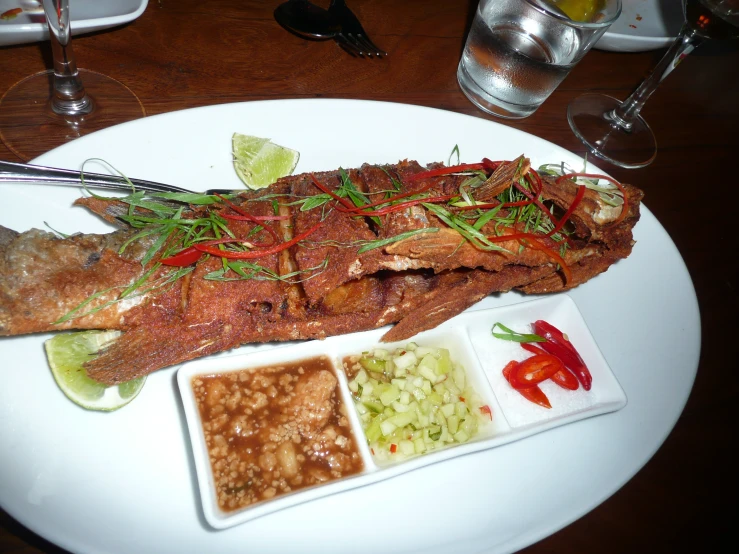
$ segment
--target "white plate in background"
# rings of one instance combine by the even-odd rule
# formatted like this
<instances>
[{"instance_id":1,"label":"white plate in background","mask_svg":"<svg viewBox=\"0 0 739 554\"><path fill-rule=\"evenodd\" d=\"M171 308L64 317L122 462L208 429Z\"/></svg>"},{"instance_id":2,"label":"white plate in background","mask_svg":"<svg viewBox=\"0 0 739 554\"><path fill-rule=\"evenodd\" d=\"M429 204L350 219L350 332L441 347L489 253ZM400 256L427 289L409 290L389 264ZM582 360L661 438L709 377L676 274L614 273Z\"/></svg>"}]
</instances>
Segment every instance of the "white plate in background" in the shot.
<instances>
[{"instance_id":1,"label":"white plate in background","mask_svg":"<svg viewBox=\"0 0 739 554\"><path fill-rule=\"evenodd\" d=\"M71 27L73 36L101 30L124 24L134 20L143 13L148 4L148 0L70 0ZM24 9L23 13L10 20L0 20L0 46L29 43L48 40L49 35L42 9L38 0L0 0L0 13L19 7Z\"/></svg>"},{"instance_id":2,"label":"white plate in background","mask_svg":"<svg viewBox=\"0 0 739 554\"><path fill-rule=\"evenodd\" d=\"M222 531L214 531L204 520L184 415L173 367L151 374L137 399L124 409L108 414L86 412L65 399L50 374L42 346L49 334L0 339L3 381L0 397L0 504L14 519L71 552L122 554L282 553L295 551L326 554L376 554L380 540L384 553L506 553L528 546L584 515L617 491L652 457L673 428L691 391L700 353L700 320L695 292L687 270L672 240L645 205L634 233L636 244L631 255L603 274L569 292L629 402L617 412L582 420L495 448L458 457L379 482L288 508ZM200 190L242 186L232 167L231 138L234 132L266 137L302 153L296 172L356 167L364 163L393 163L406 158L426 163L447 160L457 144L462 162L530 156L533 168L549 162L581 167L583 160L553 143L486 119L412 105L352 100L308 99L223 104L143 118L86 136L39 157L34 163L78 169L85 159L100 157L128 175ZM51 228L61 232L109 232L111 227L73 203L81 191L62 187L3 184L0 224L18 230ZM521 303L531 298L514 293L489 295L469 311ZM264 345L245 347L238 352L274 348Z\"/></svg>"},{"instance_id":3,"label":"white plate in background","mask_svg":"<svg viewBox=\"0 0 739 554\"><path fill-rule=\"evenodd\" d=\"M682 0L622 0L622 14L597 43L594 48L607 51L626 52L636 52L653 50L667 47L672 43L679 32L684 21Z\"/></svg>"}]
</instances>

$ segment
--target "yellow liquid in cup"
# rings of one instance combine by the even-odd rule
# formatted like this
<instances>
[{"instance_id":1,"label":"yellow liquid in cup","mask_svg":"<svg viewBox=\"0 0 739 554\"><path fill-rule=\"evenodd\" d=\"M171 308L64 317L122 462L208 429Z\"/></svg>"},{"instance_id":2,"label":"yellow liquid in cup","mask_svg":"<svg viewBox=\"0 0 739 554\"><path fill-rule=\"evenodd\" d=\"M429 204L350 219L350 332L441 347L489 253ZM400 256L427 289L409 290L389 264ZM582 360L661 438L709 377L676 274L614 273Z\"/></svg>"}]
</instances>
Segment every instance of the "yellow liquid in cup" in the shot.
<instances>
[{"instance_id":1,"label":"yellow liquid in cup","mask_svg":"<svg viewBox=\"0 0 739 554\"><path fill-rule=\"evenodd\" d=\"M604 0L549 0L566 14L574 21L591 21L597 12L601 10L604 4Z\"/></svg>"}]
</instances>

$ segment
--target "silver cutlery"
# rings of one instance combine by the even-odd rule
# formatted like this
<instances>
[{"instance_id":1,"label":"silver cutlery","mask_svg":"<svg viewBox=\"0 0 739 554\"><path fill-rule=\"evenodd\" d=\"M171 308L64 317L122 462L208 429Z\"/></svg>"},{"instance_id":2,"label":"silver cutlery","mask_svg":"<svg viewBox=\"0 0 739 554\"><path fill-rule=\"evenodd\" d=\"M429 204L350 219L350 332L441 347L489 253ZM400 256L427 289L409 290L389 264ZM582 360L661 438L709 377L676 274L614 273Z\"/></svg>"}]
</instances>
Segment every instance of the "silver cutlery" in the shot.
<instances>
[{"instance_id":1,"label":"silver cutlery","mask_svg":"<svg viewBox=\"0 0 739 554\"><path fill-rule=\"evenodd\" d=\"M380 57L387 56L387 53L378 47L370 40L358 19L348 7L344 0L332 0L327 11L340 23L341 31L334 38L345 50L363 57Z\"/></svg>"},{"instance_id":2,"label":"silver cutlery","mask_svg":"<svg viewBox=\"0 0 739 554\"><path fill-rule=\"evenodd\" d=\"M333 39L341 48L354 57L378 57L387 56L386 52L376 47L367 36L360 22L347 6L343 0L333 0L327 10L320 7L307 0L289 0L277 6L274 12L274 16L277 22L288 31L302 38L310 40L322 40Z\"/></svg>"},{"instance_id":3,"label":"silver cutlery","mask_svg":"<svg viewBox=\"0 0 739 554\"><path fill-rule=\"evenodd\" d=\"M84 179L81 171L18 163L4 161L0 161L0 183L46 184L112 190L132 192L131 184L137 189L149 192L163 192L212 195L217 194L228 194L242 192L247 190L211 189L204 192L198 192L171 185L133 178L127 179L121 176L84 172Z\"/></svg>"}]
</instances>

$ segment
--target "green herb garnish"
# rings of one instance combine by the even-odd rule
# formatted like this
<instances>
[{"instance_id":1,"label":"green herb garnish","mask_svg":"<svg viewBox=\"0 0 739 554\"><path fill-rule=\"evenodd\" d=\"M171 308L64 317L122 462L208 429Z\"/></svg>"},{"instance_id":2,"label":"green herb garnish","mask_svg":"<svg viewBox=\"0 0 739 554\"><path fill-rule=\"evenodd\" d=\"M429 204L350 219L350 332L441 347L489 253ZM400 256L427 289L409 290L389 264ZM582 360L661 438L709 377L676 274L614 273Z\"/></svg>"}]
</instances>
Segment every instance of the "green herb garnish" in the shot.
<instances>
[{"instance_id":1,"label":"green herb garnish","mask_svg":"<svg viewBox=\"0 0 739 554\"><path fill-rule=\"evenodd\" d=\"M439 228L433 227L431 228L426 228L418 229L402 233L388 238L365 242L363 246L358 251L359 254L366 252L370 250L382 247L386 245L406 239L418 234L427 233L434 233L439 231Z\"/></svg>"},{"instance_id":2,"label":"green herb garnish","mask_svg":"<svg viewBox=\"0 0 739 554\"><path fill-rule=\"evenodd\" d=\"M497 338L504 340L521 343L536 342L546 342L546 339L536 334L531 334L519 333L512 330L499 322L496 322L492 328L492 335ZM496 327L500 328L504 332L496 332Z\"/></svg>"}]
</instances>

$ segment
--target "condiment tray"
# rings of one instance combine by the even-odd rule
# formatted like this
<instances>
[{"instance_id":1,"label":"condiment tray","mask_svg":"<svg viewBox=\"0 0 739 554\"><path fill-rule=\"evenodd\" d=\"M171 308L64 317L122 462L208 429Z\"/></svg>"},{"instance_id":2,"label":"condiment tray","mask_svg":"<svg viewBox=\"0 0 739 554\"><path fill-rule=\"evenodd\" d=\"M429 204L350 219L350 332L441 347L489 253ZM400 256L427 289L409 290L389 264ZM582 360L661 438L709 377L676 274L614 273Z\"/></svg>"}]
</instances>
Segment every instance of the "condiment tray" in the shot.
<instances>
[{"instance_id":1,"label":"condiment tray","mask_svg":"<svg viewBox=\"0 0 739 554\"><path fill-rule=\"evenodd\" d=\"M626 395L607 364L572 298L564 293L498 308L466 312L431 330L399 343L379 343L387 328L270 348L262 348L243 354L205 358L185 364L178 370L177 379L187 421L205 519L213 528L222 529L304 502L369 484L452 458L500 446L563 425L621 409L627 404ZM232 512L224 512L217 505L212 471L192 382L195 377L292 362L323 355L333 360L341 392L364 463L364 469L358 474L275 497ZM412 342L418 345L449 348L452 359L464 366L468 378L493 415L491 422L480 427L479 433L468 442L390 463L375 462L367 446L342 367L343 358L380 346L390 349ZM502 375L502 368L511 360L522 360L530 356L516 343L495 338L491 333L494 323L499 322L517 332L531 332L530 324L541 318L565 332L585 361L593 377L591 390L568 391L550 382L541 383L540 387L550 399L552 409L545 409L528 401L509 385Z\"/></svg>"}]
</instances>

